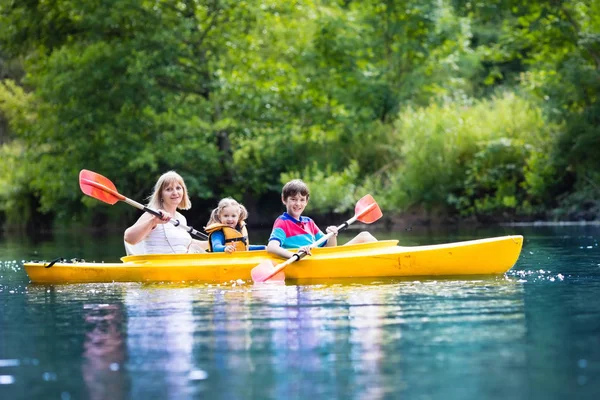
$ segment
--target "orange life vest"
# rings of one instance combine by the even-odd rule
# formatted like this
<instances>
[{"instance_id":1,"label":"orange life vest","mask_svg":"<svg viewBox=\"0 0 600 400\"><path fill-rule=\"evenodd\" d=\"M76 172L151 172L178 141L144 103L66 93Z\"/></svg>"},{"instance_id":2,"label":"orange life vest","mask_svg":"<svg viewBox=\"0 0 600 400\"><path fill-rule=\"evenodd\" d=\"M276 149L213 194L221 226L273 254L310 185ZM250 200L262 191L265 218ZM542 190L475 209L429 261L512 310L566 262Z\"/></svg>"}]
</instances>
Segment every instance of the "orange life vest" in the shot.
<instances>
[{"instance_id":1,"label":"orange life vest","mask_svg":"<svg viewBox=\"0 0 600 400\"><path fill-rule=\"evenodd\" d=\"M209 234L208 241L209 248L208 251L213 252L211 237L213 233L218 231L222 231L225 238L225 245L233 243L236 251L248 251L249 246L248 239L248 233L246 228L245 223L242 222L236 229L234 229L224 224L216 223L210 225L205 227L205 231Z\"/></svg>"}]
</instances>

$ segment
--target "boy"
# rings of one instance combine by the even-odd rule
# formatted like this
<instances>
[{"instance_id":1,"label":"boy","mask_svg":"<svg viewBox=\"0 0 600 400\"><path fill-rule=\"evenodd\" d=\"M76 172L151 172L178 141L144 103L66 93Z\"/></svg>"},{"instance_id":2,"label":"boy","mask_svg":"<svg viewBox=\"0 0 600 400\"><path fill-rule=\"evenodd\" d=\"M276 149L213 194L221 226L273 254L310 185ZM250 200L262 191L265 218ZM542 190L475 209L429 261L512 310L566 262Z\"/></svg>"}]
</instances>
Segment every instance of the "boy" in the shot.
<instances>
[{"instance_id":1,"label":"boy","mask_svg":"<svg viewBox=\"0 0 600 400\"><path fill-rule=\"evenodd\" d=\"M267 250L268 252L284 258L291 258L294 254L287 249L298 249L298 252L304 252L310 256L310 246L325 235L317 226L311 218L301 215L308 203L309 197L309 190L306 184L297 178L285 184L282 190L282 202L286 207L286 212L277 218L274 224L273 229L268 241ZM377 241L369 232L362 232L346 244L350 244L363 243ZM333 232L334 234L328 241L320 246L332 247L337 245L337 226L329 226L326 230L327 234Z\"/></svg>"}]
</instances>

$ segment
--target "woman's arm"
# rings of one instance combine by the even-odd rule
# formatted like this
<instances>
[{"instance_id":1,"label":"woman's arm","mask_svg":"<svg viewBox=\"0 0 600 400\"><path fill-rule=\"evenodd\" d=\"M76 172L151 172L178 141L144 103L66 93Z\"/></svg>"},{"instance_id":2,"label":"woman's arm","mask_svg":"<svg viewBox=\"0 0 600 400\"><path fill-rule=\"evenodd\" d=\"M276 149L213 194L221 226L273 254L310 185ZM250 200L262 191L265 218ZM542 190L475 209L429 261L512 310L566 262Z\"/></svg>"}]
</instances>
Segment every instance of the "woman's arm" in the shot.
<instances>
[{"instance_id":1,"label":"woman's arm","mask_svg":"<svg viewBox=\"0 0 600 400\"><path fill-rule=\"evenodd\" d=\"M170 220L170 215L163 211L162 212L166 219L166 221L159 218L148 213L142 214L136 222L135 224L125 230L124 235L124 240L128 243L134 245L145 239L152 230L160 223L164 223Z\"/></svg>"},{"instance_id":2,"label":"woman's arm","mask_svg":"<svg viewBox=\"0 0 600 400\"><path fill-rule=\"evenodd\" d=\"M203 249L203 250L207 250L208 248L208 241L205 240L203 241L195 239L192 239L192 243L196 246L197 246Z\"/></svg>"},{"instance_id":3,"label":"woman's arm","mask_svg":"<svg viewBox=\"0 0 600 400\"><path fill-rule=\"evenodd\" d=\"M208 241L202 241L194 239L193 238L188 248L188 253L204 253L207 251L208 247Z\"/></svg>"}]
</instances>

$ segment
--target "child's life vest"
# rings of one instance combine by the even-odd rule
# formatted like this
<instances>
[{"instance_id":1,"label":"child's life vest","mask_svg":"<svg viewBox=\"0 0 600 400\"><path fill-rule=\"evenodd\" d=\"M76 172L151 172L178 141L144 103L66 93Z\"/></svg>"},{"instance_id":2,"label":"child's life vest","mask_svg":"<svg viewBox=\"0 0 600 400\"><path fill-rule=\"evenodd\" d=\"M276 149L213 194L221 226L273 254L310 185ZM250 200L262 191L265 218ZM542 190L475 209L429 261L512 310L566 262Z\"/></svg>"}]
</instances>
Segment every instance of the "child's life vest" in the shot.
<instances>
[{"instance_id":1,"label":"child's life vest","mask_svg":"<svg viewBox=\"0 0 600 400\"><path fill-rule=\"evenodd\" d=\"M213 249L211 237L215 232L222 231L225 238L225 245L233 243L236 251L248 251L249 247L248 242L248 233L245 224L243 222L234 229L225 224L215 223L205 227L205 231L209 234L208 241L209 247L208 251L213 253Z\"/></svg>"}]
</instances>

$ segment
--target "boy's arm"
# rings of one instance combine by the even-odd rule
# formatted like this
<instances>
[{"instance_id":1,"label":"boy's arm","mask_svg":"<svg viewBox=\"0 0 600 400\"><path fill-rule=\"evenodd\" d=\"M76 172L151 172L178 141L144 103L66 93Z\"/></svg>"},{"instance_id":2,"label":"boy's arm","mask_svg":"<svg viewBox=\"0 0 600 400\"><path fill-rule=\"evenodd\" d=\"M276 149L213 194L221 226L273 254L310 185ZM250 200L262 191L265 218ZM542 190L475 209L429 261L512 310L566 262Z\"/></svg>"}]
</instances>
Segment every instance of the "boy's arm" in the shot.
<instances>
[{"instance_id":1,"label":"boy's arm","mask_svg":"<svg viewBox=\"0 0 600 400\"><path fill-rule=\"evenodd\" d=\"M337 246L337 234L338 230L336 226L330 226L325 230L328 234L333 232L335 234L330 237L326 243L325 247L333 247Z\"/></svg>"},{"instance_id":2,"label":"boy's arm","mask_svg":"<svg viewBox=\"0 0 600 400\"><path fill-rule=\"evenodd\" d=\"M319 245L321 247L333 247L337 246L337 236L338 228L335 226L329 226L326 230L326 234L334 233L326 242ZM311 219L310 224L310 228L314 235L316 241L318 241L325 236L325 235Z\"/></svg>"},{"instance_id":3,"label":"boy's arm","mask_svg":"<svg viewBox=\"0 0 600 400\"><path fill-rule=\"evenodd\" d=\"M283 248L278 240L270 240L268 243L267 248L267 252L278 256L284 258L288 259L292 257L294 253L291 252Z\"/></svg>"},{"instance_id":4,"label":"boy's arm","mask_svg":"<svg viewBox=\"0 0 600 400\"><path fill-rule=\"evenodd\" d=\"M266 247L267 252L278 256L284 258L288 259L292 257L294 253L291 252L282 247L283 242L286 240L286 235L284 229L285 228L280 218L275 221L272 231L268 240L267 249Z\"/></svg>"}]
</instances>

